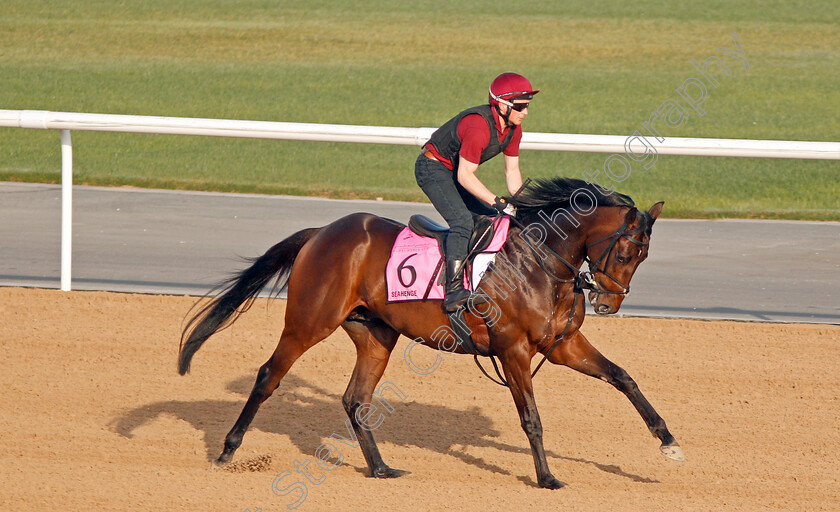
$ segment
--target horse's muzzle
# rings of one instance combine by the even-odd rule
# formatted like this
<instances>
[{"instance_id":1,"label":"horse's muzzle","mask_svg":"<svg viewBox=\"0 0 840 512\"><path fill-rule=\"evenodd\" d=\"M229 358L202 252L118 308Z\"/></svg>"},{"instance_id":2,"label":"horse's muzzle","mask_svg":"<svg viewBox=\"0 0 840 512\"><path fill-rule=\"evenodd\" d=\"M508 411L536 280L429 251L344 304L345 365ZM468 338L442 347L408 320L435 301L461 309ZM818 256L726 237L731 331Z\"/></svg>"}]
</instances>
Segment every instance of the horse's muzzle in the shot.
<instances>
[{"instance_id":1,"label":"horse's muzzle","mask_svg":"<svg viewBox=\"0 0 840 512\"><path fill-rule=\"evenodd\" d=\"M612 309L611 306L603 304L599 304L595 309L596 314L601 315L608 315L612 313Z\"/></svg>"},{"instance_id":2,"label":"horse's muzzle","mask_svg":"<svg viewBox=\"0 0 840 512\"><path fill-rule=\"evenodd\" d=\"M599 301L601 294L595 291L589 291L588 298L596 314L601 315L607 315L613 312L611 305L600 303Z\"/></svg>"}]
</instances>

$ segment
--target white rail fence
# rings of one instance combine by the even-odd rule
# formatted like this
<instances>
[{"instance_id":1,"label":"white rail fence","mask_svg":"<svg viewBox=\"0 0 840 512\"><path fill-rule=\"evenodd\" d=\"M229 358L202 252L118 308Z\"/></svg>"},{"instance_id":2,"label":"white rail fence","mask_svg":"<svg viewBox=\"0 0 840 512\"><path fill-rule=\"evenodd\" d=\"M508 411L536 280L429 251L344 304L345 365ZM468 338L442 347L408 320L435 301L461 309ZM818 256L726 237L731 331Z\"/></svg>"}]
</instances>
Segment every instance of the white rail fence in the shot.
<instances>
[{"instance_id":1,"label":"white rail fence","mask_svg":"<svg viewBox=\"0 0 840 512\"><path fill-rule=\"evenodd\" d=\"M435 128L413 128L276 122L129 115L56 112L37 110L0 110L0 127L59 130L62 153L62 224L61 247L61 290L71 290L72 214L72 151L71 130L247 138L362 143L421 146L430 138ZM655 160L657 155L675 155L840 160L840 142L822 142L668 137L660 140L637 133L629 136L574 134L523 132L521 148L527 150L590 152L630 155L636 161Z\"/></svg>"}]
</instances>

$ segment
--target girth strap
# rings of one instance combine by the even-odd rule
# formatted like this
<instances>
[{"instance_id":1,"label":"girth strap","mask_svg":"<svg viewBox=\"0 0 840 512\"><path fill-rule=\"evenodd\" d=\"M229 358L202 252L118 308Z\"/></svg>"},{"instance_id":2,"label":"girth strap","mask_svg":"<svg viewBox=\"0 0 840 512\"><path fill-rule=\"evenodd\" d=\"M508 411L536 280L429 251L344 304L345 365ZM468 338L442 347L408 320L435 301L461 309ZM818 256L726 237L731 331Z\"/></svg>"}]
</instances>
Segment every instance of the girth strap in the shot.
<instances>
[{"instance_id":1,"label":"girth strap","mask_svg":"<svg viewBox=\"0 0 840 512\"><path fill-rule=\"evenodd\" d=\"M464 316L464 308L460 308L454 312L448 314L452 330L456 337L458 343L468 354L477 355L486 355L488 354L478 349L471 337L471 333L466 323Z\"/></svg>"},{"instance_id":2,"label":"girth strap","mask_svg":"<svg viewBox=\"0 0 840 512\"><path fill-rule=\"evenodd\" d=\"M501 372L494 356L488 351L483 351L478 348L473 341L463 316L464 308L460 308L455 312L448 314L452 329L456 336L459 345L469 354L474 355L475 362L484 375L497 384L504 386L508 385ZM479 361L479 356L486 356L490 358L499 380L497 380L487 373Z\"/></svg>"}]
</instances>

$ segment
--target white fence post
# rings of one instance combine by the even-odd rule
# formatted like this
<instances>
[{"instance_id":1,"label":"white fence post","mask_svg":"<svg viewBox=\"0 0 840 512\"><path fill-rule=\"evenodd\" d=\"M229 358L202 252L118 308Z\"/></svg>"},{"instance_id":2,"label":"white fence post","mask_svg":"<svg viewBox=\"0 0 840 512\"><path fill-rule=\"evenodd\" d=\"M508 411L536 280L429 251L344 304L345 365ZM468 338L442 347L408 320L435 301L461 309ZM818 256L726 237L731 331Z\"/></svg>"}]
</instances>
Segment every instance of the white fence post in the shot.
<instances>
[{"instance_id":1,"label":"white fence post","mask_svg":"<svg viewBox=\"0 0 840 512\"><path fill-rule=\"evenodd\" d=\"M67 130L60 130L60 135L62 158L62 209L61 240L61 268L60 287L62 291L71 291L72 227L72 193L73 173L71 132Z\"/></svg>"}]
</instances>

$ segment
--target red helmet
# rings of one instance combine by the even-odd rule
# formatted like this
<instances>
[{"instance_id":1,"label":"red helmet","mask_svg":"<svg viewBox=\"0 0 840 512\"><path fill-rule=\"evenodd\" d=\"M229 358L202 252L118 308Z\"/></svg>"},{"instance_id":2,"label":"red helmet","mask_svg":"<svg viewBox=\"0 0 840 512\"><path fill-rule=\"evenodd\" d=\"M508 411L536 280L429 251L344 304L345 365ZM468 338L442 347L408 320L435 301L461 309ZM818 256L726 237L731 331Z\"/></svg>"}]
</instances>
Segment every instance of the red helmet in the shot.
<instances>
[{"instance_id":1,"label":"red helmet","mask_svg":"<svg viewBox=\"0 0 840 512\"><path fill-rule=\"evenodd\" d=\"M530 100L540 90L533 90L531 84L527 78L517 73L507 72L496 77L491 84L489 90L489 100L491 104L505 103L506 104L517 99L526 99Z\"/></svg>"}]
</instances>

